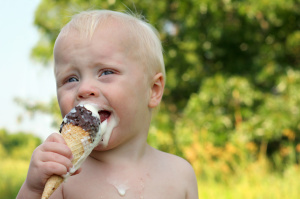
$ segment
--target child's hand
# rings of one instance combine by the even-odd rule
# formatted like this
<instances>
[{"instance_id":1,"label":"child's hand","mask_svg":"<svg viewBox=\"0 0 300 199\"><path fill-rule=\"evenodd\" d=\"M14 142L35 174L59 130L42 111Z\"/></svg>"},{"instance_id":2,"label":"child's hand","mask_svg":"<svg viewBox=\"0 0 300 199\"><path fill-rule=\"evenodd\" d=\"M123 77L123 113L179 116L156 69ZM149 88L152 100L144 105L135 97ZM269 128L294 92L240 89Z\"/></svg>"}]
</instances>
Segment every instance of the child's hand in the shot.
<instances>
[{"instance_id":1,"label":"child's hand","mask_svg":"<svg viewBox=\"0 0 300 199\"><path fill-rule=\"evenodd\" d=\"M67 173L69 169L73 166L71 161L72 159L72 153L61 135L56 133L53 133L46 139L44 143L37 147L33 153L30 164L27 177L25 182L25 186L30 190L27 191L38 193L42 193L46 182L49 177L55 174L58 175L62 175Z\"/></svg>"}]
</instances>

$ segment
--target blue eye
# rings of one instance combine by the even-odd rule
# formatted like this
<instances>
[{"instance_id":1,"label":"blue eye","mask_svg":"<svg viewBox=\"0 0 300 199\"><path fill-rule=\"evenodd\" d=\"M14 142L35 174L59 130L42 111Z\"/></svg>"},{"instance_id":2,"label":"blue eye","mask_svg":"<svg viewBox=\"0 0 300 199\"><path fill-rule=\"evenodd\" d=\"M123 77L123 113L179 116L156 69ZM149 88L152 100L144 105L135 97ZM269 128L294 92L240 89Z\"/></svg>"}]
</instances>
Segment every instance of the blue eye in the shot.
<instances>
[{"instance_id":1,"label":"blue eye","mask_svg":"<svg viewBox=\"0 0 300 199\"><path fill-rule=\"evenodd\" d=\"M70 77L72 78L67 79L67 82L75 82L80 81L76 78L74 77Z\"/></svg>"},{"instance_id":2,"label":"blue eye","mask_svg":"<svg viewBox=\"0 0 300 199\"><path fill-rule=\"evenodd\" d=\"M107 75L114 74L114 72L110 70L106 70L102 72L100 76Z\"/></svg>"}]
</instances>

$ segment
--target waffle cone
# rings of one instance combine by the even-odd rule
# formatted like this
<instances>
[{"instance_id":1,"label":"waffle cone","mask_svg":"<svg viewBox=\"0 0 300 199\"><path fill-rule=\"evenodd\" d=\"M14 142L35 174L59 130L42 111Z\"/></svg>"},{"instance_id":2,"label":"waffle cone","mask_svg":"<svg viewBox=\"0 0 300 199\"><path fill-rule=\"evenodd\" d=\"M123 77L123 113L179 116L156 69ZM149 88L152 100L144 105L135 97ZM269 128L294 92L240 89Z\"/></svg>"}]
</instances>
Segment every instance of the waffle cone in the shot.
<instances>
[{"instance_id":1,"label":"waffle cone","mask_svg":"<svg viewBox=\"0 0 300 199\"><path fill-rule=\"evenodd\" d=\"M91 143L91 141L89 133L83 130L81 127L70 124L65 124L62 129L61 133L68 146L71 150L73 155L73 159L72 162L74 166L84 153L85 149L83 140L87 141L87 142ZM64 178L60 176L56 175L52 175L47 181L42 195L42 199L48 199L51 195L60 185L63 182Z\"/></svg>"}]
</instances>

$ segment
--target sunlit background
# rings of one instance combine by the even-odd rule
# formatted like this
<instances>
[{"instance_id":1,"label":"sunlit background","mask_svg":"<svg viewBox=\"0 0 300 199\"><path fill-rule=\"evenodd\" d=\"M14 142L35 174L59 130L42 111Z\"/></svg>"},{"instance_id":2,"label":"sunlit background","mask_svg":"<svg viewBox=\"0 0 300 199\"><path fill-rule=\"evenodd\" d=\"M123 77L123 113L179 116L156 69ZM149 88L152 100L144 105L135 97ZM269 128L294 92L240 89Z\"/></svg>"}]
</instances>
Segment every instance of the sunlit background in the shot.
<instances>
[{"instance_id":1,"label":"sunlit background","mask_svg":"<svg viewBox=\"0 0 300 199\"><path fill-rule=\"evenodd\" d=\"M34 24L34 12L40 2L39 0L32 0L28 1L20 0L9 1L5 0L0 0L0 25L1 29L0 34L0 73L1 101L0 128L5 128L12 132L23 131L33 133L43 139L56 130L51 127L51 117L44 115L33 116L26 114L24 108L18 105L14 99L21 98L25 99L29 102L42 101L49 101L51 97L56 96L55 83L52 67L44 67L39 63L31 59L31 50L39 38L38 31Z\"/></svg>"}]
</instances>

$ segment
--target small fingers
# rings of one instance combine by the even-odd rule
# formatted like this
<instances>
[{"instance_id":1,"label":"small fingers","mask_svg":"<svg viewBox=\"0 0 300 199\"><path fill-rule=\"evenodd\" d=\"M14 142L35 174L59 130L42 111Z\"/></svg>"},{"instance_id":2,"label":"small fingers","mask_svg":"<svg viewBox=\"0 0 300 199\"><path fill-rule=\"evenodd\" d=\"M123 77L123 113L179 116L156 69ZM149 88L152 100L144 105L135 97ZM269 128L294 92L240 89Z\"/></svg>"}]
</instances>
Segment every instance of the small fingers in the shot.
<instances>
[{"instance_id":1,"label":"small fingers","mask_svg":"<svg viewBox=\"0 0 300 199\"><path fill-rule=\"evenodd\" d=\"M60 154L53 152L44 152L42 157L40 159L41 162L52 162L57 163L66 167L67 169L72 167L73 165L71 161L72 160Z\"/></svg>"},{"instance_id":2,"label":"small fingers","mask_svg":"<svg viewBox=\"0 0 300 199\"><path fill-rule=\"evenodd\" d=\"M55 174L60 175L66 174L71 167L73 166L72 161L72 157L73 159L72 153L70 149L67 145L63 138L60 134L54 133L53 133L46 139L44 143L39 146L35 151L32 157L33 167L48 176Z\"/></svg>"},{"instance_id":3,"label":"small fingers","mask_svg":"<svg viewBox=\"0 0 300 199\"><path fill-rule=\"evenodd\" d=\"M50 176L54 174L62 176L61 175L67 174L66 173L68 172L68 168L65 166L56 162L44 162L42 163L43 173L44 173L48 176Z\"/></svg>"},{"instance_id":4,"label":"small fingers","mask_svg":"<svg viewBox=\"0 0 300 199\"><path fill-rule=\"evenodd\" d=\"M50 136L49 135L45 141L46 142L56 142L66 144L66 143L64 139L61 134L57 133L52 133Z\"/></svg>"},{"instance_id":5,"label":"small fingers","mask_svg":"<svg viewBox=\"0 0 300 199\"><path fill-rule=\"evenodd\" d=\"M65 144L64 143L52 142L46 142L42 145L41 150L44 152L48 152L52 151L51 152L59 154L66 157L67 158L72 159L73 157L71 149Z\"/></svg>"}]
</instances>

